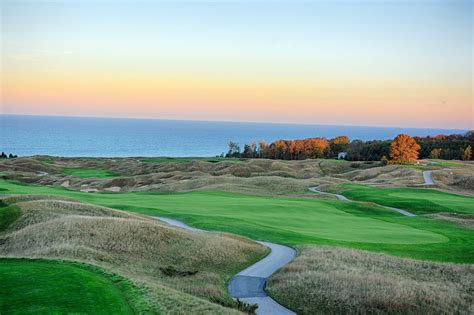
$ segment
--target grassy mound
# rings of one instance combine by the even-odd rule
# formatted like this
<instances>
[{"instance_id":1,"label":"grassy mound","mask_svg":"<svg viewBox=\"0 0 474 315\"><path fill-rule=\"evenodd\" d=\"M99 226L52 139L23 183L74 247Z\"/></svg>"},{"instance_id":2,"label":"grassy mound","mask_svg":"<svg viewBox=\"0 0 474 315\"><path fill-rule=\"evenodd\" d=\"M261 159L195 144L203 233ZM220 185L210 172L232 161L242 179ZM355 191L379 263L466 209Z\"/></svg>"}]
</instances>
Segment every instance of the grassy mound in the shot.
<instances>
[{"instance_id":1,"label":"grassy mound","mask_svg":"<svg viewBox=\"0 0 474 315\"><path fill-rule=\"evenodd\" d=\"M191 233L181 229L174 228L149 217L71 201L37 196L7 196L2 199L4 204L18 206L21 210L21 216L8 226L0 236L0 255L6 257L55 258L74 260L97 265L124 276L148 289L144 297L155 309L170 312L224 313L233 311L219 305L234 306L233 301L228 297L225 284L234 274L264 256L268 251L262 246L245 238L213 233ZM177 270L174 275L164 271L170 269Z\"/></svg>"},{"instance_id":2,"label":"grassy mound","mask_svg":"<svg viewBox=\"0 0 474 315\"><path fill-rule=\"evenodd\" d=\"M126 280L118 276L109 274L95 267L75 263L43 260L11 259L0 259L0 312L5 314L20 313L38 314L65 313L83 313L134 314L147 310L140 307L139 302L140 298L136 288Z\"/></svg>"},{"instance_id":3,"label":"grassy mound","mask_svg":"<svg viewBox=\"0 0 474 315\"><path fill-rule=\"evenodd\" d=\"M405 259L363 251L329 247L308 247L300 247L300 254L294 261L270 278L267 288L273 297L299 314L405 314L472 314L473 309L474 271L473 265L465 265L445 264Z\"/></svg>"},{"instance_id":4,"label":"grassy mound","mask_svg":"<svg viewBox=\"0 0 474 315\"><path fill-rule=\"evenodd\" d=\"M41 157L20 158L5 162L0 161L0 171L9 174L7 178L25 182L68 187L75 190L120 191L155 191L170 192L200 190L213 190L272 195L303 194L308 186L315 185L314 179L324 178L330 182L339 182L347 180L344 174L349 173L353 176L371 169L381 169L378 163L354 162L331 160L279 161L278 160L254 159L243 160L215 158L62 158L39 156ZM397 172L392 172L392 176L397 176ZM373 177L382 172L378 170Z\"/></svg>"}]
</instances>

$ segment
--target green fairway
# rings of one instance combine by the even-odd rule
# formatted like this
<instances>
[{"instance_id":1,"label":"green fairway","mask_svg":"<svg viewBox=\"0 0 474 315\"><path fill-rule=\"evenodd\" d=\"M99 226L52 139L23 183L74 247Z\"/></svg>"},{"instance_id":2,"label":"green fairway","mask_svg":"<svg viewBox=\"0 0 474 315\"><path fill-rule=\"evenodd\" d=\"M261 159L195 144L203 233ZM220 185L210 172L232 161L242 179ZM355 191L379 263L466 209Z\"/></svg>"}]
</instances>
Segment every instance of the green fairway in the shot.
<instances>
[{"instance_id":1,"label":"green fairway","mask_svg":"<svg viewBox=\"0 0 474 315\"><path fill-rule=\"evenodd\" d=\"M355 242L405 244L430 243L446 242L447 238L442 235L397 224L390 223L376 219L377 215L384 216L399 216L386 210L368 206L362 206L356 203L342 203L337 201L285 198L260 197L229 193L213 192L198 192L169 194L139 193L109 194L89 194L52 187L30 186L20 186L9 184L0 186L16 193L32 193L59 194L114 208L142 212L152 215L167 215L184 219L198 226L210 229L223 230L246 235L256 239L265 239L288 243L314 242L320 239ZM374 216L364 215L366 211L372 212Z\"/></svg>"},{"instance_id":2,"label":"green fairway","mask_svg":"<svg viewBox=\"0 0 474 315\"><path fill-rule=\"evenodd\" d=\"M69 175L82 178L107 178L119 176L115 174L106 170L101 169L89 168L78 168L68 167L66 168L62 168L62 172L67 175Z\"/></svg>"},{"instance_id":3,"label":"green fairway","mask_svg":"<svg viewBox=\"0 0 474 315\"><path fill-rule=\"evenodd\" d=\"M341 184L338 192L350 199L361 201L366 201L402 209L418 214L424 214L440 212L448 212L474 214L474 197L470 197L442 192L433 189L415 188L381 188L355 184Z\"/></svg>"},{"instance_id":4,"label":"green fairway","mask_svg":"<svg viewBox=\"0 0 474 315\"><path fill-rule=\"evenodd\" d=\"M0 193L11 194L36 194L65 196L91 203L119 209L153 215L167 216L183 220L194 226L212 230L224 231L247 236L251 238L289 244L327 244L347 246L379 251L416 258L460 262L474 262L474 253L471 248L474 237L472 231L450 223L422 217L409 218L383 208L355 203L326 200L264 197L218 192L165 193L84 193L65 189L61 187L35 186L6 181L0 182Z\"/></svg>"},{"instance_id":5,"label":"green fairway","mask_svg":"<svg viewBox=\"0 0 474 315\"><path fill-rule=\"evenodd\" d=\"M0 259L0 314L7 314L55 314L78 313L101 314L134 314L137 310L131 305L136 296L133 288L124 279L104 273L101 269L90 266L58 261L17 259Z\"/></svg>"}]
</instances>

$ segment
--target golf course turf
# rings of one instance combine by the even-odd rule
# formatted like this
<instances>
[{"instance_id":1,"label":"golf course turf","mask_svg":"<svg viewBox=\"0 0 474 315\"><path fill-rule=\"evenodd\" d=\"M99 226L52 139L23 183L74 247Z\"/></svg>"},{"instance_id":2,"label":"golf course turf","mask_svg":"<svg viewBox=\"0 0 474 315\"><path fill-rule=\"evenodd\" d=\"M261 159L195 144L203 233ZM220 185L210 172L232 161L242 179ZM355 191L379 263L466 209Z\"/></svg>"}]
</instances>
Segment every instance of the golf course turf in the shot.
<instances>
[{"instance_id":1,"label":"golf course turf","mask_svg":"<svg viewBox=\"0 0 474 315\"><path fill-rule=\"evenodd\" d=\"M347 183L339 186L338 193L342 193L346 197L353 200L372 202L383 205L403 209L416 214L424 214L444 212L462 213L469 214L474 214L474 197L465 196L438 191L433 189L417 188L386 188L372 187L364 185Z\"/></svg>"},{"instance_id":2,"label":"golf course turf","mask_svg":"<svg viewBox=\"0 0 474 315\"><path fill-rule=\"evenodd\" d=\"M67 175L69 175L82 178L108 178L118 176L108 171L102 169L88 168L84 168L64 167L66 168L62 168L62 172Z\"/></svg>"},{"instance_id":3,"label":"golf course turf","mask_svg":"<svg viewBox=\"0 0 474 315\"><path fill-rule=\"evenodd\" d=\"M470 246L474 240L472 231L455 225L451 223L423 217L409 218L379 207L350 202L304 198L292 198L253 196L231 193L216 192L162 193L84 193L56 187L28 185L2 180L0 184L1 194L28 194L65 196L89 203L150 215L158 215L176 218L196 227L239 234L258 240L266 240L278 243L294 245L301 244L325 244L346 246L384 252L407 257L456 262L474 262L474 254Z\"/></svg>"},{"instance_id":4,"label":"golf course turf","mask_svg":"<svg viewBox=\"0 0 474 315\"><path fill-rule=\"evenodd\" d=\"M0 260L0 313L22 313L49 314L74 313L117 314L133 314L137 312L133 305L134 300L137 296L136 289L123 278L109 274L96 267L69 262L37 259L33 260L25 259L4 259Z\"/></svg>"}]
</instances>

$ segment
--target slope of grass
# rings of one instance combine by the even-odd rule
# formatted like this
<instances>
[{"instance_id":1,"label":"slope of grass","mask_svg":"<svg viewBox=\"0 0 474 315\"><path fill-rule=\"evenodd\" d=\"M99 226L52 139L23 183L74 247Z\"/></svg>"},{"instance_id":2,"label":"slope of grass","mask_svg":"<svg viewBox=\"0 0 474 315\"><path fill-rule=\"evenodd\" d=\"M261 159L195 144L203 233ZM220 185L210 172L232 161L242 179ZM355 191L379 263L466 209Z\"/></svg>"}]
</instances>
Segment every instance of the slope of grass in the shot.
<instances>
[{"instance_id":1,"label":"slope of grass","mask_svg":"<svg viewBox=\"0 0 474 315\"><path fill-rule=\"evenodd\" d=\"M450 223L422 217L409 218L379 207L328 200L261 197L230 193L210 192L175 193L98 193L90 194L54 187L19 185L13 182L0 181L0 188L6 189L5 193L21 194L61 195L84 201L113 208L153 215L167 216L183 220L192 225L206 229L229 232L253 238L289 244L332 244L385 252L415 258L459 262L474 262L474 253L471 246L474 239L473 232Z\"/></svg>"},{"instance_id":2,"label":"slope of grass","mask_svg":"<svg viewBox=\"0 0 474 315\"><path fill-rule=\"evenodd\" d=\"M294 310L299 314L466 314L472 313L473 293L474 288L474 265L460 265L412 260L358 250L321 246L304 246L299 249L299 255L295 260L271 277L267 286L268 291L280 302Z\"/></svg>"},{"instance_id":3,"label":"slope of grass","mask_svg":"<svg viewBox=\"0 0 474 315\"><path fill-rule=\"evenodd\" d=\"M0 313L8 314L12 313L47 314L59 313L134 314L142 310L134 304L138 296L136 289L126 280L115 275L111 275L95 267L73 263L47 260L9 259L0 259Z\"/></svg>"},{"instance_id":4,"label":"slope of grass","mask_svg":"<svg viewBox=\"0 0 474 315\"><path fill-rule=\"evenodd\" d=\"M0 232L4 231L4 230L18 218L19 218L21 214L21 210L17 206L13 205L4 205L0 200Z\"/></svg>"},{"instance_id":5,"label":"slope of grass","mask_svg":"<svg viewBox=\"0 0 474 315\"><path fill-rule=\"evenodd\" d=\"M145 299L154 311L165 310L174 314L188 314L192 313L207 314L237 313L231 308L237 306L227 294L226 283L232 276L266 255L268 250L255 242L238 236L215 233L193 233L172 227L156 219L136 214L49 196L16 195L18 196L3 196L1 200L4 204L13 205L21 208L21 215L0 236L0 256L15 257L36 257L65 259L95 264L128 278L148 289Z\"/></svg>"},{"instance_id":6,"label":"slope of grass","mask_svg":"<svg viewBox=\"0 0 474 315\"><path fill-rule=\"evenodd\" d=\"M106 178L117 177L118 175L106 170L101 169L89 168L66 167L65 167L61 169L64 174L82 178Z\"/></svg>"},{"instance_id":7,"label":"slope of grass","mask_svg":"<svg viewBox=\"0 0 474 315\"><path fill-rule=\"evenodd\" d=\"M424 214L442 212L450 212L472 214L474 213L474 197L464 196L438 191L433 189L417 188L382 188L348 183L339 185L339 192L350 199L361 201L366 201L402 209L418 214Z\"/></svg>"}]
</instances>

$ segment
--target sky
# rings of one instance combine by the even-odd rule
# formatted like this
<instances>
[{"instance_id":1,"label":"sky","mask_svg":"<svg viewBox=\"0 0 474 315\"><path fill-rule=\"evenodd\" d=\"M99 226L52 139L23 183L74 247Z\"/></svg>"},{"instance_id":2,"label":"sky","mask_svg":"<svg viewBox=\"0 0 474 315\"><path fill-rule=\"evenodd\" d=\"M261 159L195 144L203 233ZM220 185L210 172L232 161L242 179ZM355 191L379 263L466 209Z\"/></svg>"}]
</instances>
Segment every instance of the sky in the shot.
<instances>
[{"instance_id":1,"label":"sky","mask_svg":"<svg viewBox=\"0 0 474 315\"><path fill-rule=\"evenodd\" d=\"M474 129L473 94L473 1L449 1L128 1L80 1L0 0L1 20L0 114L63 115L201 120L271 122Z\"/></svg>"}]
</instances>

